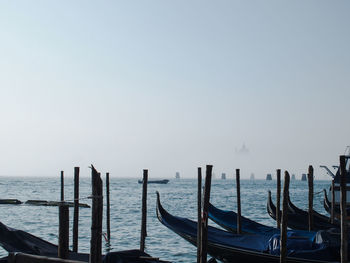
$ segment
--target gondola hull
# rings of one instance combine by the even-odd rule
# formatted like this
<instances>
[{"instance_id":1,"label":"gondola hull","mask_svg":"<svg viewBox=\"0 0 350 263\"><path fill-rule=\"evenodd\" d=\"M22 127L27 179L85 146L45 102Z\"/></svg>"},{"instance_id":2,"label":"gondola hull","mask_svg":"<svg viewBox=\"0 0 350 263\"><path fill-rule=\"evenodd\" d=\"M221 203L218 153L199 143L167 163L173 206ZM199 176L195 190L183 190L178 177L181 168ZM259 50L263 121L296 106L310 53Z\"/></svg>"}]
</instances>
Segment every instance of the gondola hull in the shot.
<instances>
[{"instance_id":1,"label":"gondola hull","mask_svg":"<svg viewBox=\"0 0 350 263\"><path fill-rule=\"evenodd\" d=\"M323 204L326 211L331 215L332 211L331 206L332 205L328 198L325 188L324 191L324 199ZM334 205L334 217L336 221L339 225L339 221L336 220L340 220L340 214L341 216L340 207L339 205ZM348 217L347 215L347 218L349 221L350 217L350 207L347 207L346 209Z\"/></svg>"},{"instance_id":2,"label":"gondola hull","mask_svg":"<svg viewBox=\"0 0 350 263\"><path fill-rule=\"evenodd\" d=\"M269 240L267 236L257 235L252 234L246 235L240 235L231 233L209 226L208 227L208 243L207 250L210 255L221 261L229 263L237 262L252 263L276 263L281 261L279 255L269 254L268 251L269 247L267 243ZM162 206L160 202L159 193L157 193L157 216L160 222L168 228L195 246L197 245L197 223L188 219L174 216L168 213ZM319 249L314 249L310 251L305 250L301 251L289 251L289 255L287 258L286 262L291 263L324 263L332 261L326 258L330 256L330 251L325 247L319 247Z\"/></svg>"},{"instance_id":3,"label":"gondola hull","mask_svg":"<svg viewBox=\"0 0 350 263\"><path fill-rule=\"evenodd\" d=\"M26 232L24 231L8 227L0 222L0 244L6 251L10 253L14 253L18 252L27 254L43 256L54 258L58 258L57 257L58 246ZM148 254L139 250L128 250L124 251L112 252L105 255L102 259L104 263L112 262L135 263L135 262L142 263L169 263L171 262L154 259ZM89 262L89 254L85 253L78 253L69 251L69 260L77 260L81 262ZM7 262L6 258L0 259L0 263Z\"/></svg>"},{"instance_id":4,"label":"gondola hull","mask_svg":"<svg viewBox=\"0 0 350 263\"><path fill-rule=\"evenodd\" d=\"M237 214L233 211L225 211L217 208L210 203L208 211L208 217L217 224L226 230L237 234ZM261 224L243 216L241 216L241 227L242 233L258 234L270 236L281 233L279 229ZM290 234L294 234L306 237L312 240L314 239L316 232L312 232L301 230L289 230Z\"/></svg>"},{"instance_id":5,"label":"gondola hull","mask_svg":"<svg viewBox=\"0 0 350 263\"><path fill-rule=\"evenodd\" d=\"M299 230L308 230L308 212L302 210L298 208L289 200L288 211L288 219L287 223L289 228ZM332 228L339 228L339 222L336 222L333 224L330 223L330 219L324 216L319 214L315 211L313 219L313 230L315 231L322 230L326 230ZM267 204L267 211L271 218L276 219L276 207L273 203L271 196L271 192L269 191L268 199ZM281 217L281 210L280 215Z\"/></svg>"}]
</instances>

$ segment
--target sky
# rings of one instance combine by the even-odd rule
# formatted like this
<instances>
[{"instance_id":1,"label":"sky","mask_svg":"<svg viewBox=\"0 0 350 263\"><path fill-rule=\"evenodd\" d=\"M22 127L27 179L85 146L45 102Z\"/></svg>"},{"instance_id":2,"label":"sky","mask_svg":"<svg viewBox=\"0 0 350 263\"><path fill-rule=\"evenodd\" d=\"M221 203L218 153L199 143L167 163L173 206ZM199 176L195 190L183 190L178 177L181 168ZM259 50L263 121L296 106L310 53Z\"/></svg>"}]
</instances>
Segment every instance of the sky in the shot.
<instances>
[{"instance_id":1,"label":"sky","mask_svg":"<svg viewBox=\"0 0 350 263\"><path fill-rule=\"evenodd\" d=\"M335 165L350 142L349 106L350 100L350 1L304 1L234 1L166 1L162 0L138 1L38 1L15 1L5 0L0 2L0 121L0 175L15 176L59 176L61 170L72 176L74 166L80 166L82 175L89 175L89 165L93 164L101 173L110 172L111 177L141 177L143 169L149 169L149 177L174 178L177 171L183 177L197 177L197 168L212 164L217 178L222 172L233 179L235 169L240 168L242 178L248 178L252 172L256 178L265 178L267 173L275 174L277 167L299 177L313 164L317 179L329 179L318 165ZM246 151L241 151L244 144Z\"/></svg>"}]
</instances>

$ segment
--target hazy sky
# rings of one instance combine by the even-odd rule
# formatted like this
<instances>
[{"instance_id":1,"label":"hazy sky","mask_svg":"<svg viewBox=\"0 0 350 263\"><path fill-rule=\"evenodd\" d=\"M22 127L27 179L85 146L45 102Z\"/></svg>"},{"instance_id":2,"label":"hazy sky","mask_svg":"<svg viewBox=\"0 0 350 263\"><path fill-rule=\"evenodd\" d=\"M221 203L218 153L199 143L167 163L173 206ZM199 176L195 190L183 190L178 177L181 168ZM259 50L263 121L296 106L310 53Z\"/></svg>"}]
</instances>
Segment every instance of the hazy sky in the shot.
<instances>
[{"instance_id":1,"label":"hazy sky","mask_svg":"<svg viewBox=\"0 0 350 263\"><path fill-rule=\"evenodd\" d=\"M0 145L0 175L59 175L61 169L72 175L74 166L80 166L84 175L89 173L88 166L92 163L101 172L109 172L116 177L141 177L143 168L149 168L149 177L174 177L177 170L184 177L196 177L197 167L212 163L217 177L224 171L230 178L239 167L243 178L253 173L262 178L280 168L300 176L312 163L319 178L326 178L317 166L337 164L339 157L350 143L349 107L350 103L350 1L190 1L186 0L166 1L43 1L0 1L0 112L1 116ZM244 143L249 152L239 153Z\"/></svg>"}]
</instances>

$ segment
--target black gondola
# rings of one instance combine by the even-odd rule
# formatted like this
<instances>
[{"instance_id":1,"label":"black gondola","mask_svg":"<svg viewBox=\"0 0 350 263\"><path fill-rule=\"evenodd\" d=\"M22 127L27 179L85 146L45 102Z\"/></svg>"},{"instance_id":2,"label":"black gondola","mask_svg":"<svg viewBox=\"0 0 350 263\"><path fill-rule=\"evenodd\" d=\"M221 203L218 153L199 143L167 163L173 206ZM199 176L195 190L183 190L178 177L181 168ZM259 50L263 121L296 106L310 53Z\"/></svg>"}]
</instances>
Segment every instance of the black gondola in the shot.
<instances>
[{"instance_id":1,"label":"black gondola","mask_svg":"<svg viewBox=\"0 0 350 263\"><path fill-rule=\"evenodd\" d=\"M332 178L333 183L329 186L328 191L328 193L325 193L324 199L323 203L326 210L330 215L331 213L331 205L330 198L331 200L334 193L334 210L335 214L334 214L336 218L340 218L340 184L341 178L340 167L338 166L333 166L334 169L337 169L335 173L330 170L327 166L323 165L319 166L327 171L327 172ZM347 212L349 215L350 211L350 186L349 188L350 182L350 146L347 146L345 152L345 163L346 189L346 202ZM332 186L334 182L334 189L332 189Z\"/></svg>"},{"instance_id":2,"label":"black gondola","mask_svg":"<svg viewBox=\"0 0 350 263\"><path fill-rule=\"evenodd\" d=\"M21 230L14 229L7 226L0 222L0 244L7 252L11 253L15 253L17 252L35 255L50 257L56 258L58 249L57 245L55 245L40 238ZM133 263L137 262L142 263L160 263L158 262L171 263L166 261L157 260L153 258L149 255L139 250L128 250L124 251L112 252L103 256L103 262L106 263L118 262L129 263ZM69 254L69 259L74 260L78 260L84 262L89 262L89 254L83 253L77 253L70 251ZM1 260L6 260L6 258Z\"/></svg>"},{"instance_id":3,"label":"black gondola","mask_svg":"<svg viewBox=\"0 0 350 263\"><path fill-rule=\"evenodd\" d=\"M308 212L307 212L296 207L289 199L288 204L288 227L292 229L301 230L308 230ZM313 221L313 229L317 231L318 230L326 230L332 228L339 228L340 226L338 221L331 225L329 218L314 211L313 212L314 216ZM269 190L267 205L267 211L270 216L276 221L276 207L273 203L271 196L271 192ZM281 216L281 210L280 213Z\"/></svg>"},{"instance_id":4,"label":"black gondola","mask_svg":"<svg viewBox=\"0 0 350 263\"><path fill-rule=\"evenodd\" d=\"M214 206L209 202L208 217L223 228L228 231L235 233L237 232L237 214L233 211L227 211L219 209ZM266 235L271 236L275 234L279 234L280 230L279 229L261 224L243 216L241 216L241 228L243 233ZM312 232L301 230L288 230L290 235L295 235L307 237L313 240L317 232Z\"/></svg>"},{"instance_id":5,"label":"black gondola","mask_svg":"<svg viewBox=\"0 0 350 263\"><path fill-rule=\"evenodd\" d=\"M208 227L208 253L215 258L224 262L267 263L276 263L280 261L279 252L279 247L273 247L280 244L278 236L274 235L270 238L266 236L253 234L246 235L246 234L241 235L232 233L209 226ZM288 254L286 262L291 263L300 263L304 262L317 263L335 261L340 259L334 259L333 250L326 246L326 242L316 243L312 243L309 239L294 237L287 240ZM157 191L157 216L160 222L168 228L192 244L196 246L197 240L197 222L184 218L171 215L163 208L160 202L159 194Z\"/></svg>"},{"instance_id":6,"label":"black gondola","mask_svg":"<svg viewBox=\"0 0 350 263\"><path fill-rule=\"evenodd\" d=\"M324 199L323 204L326 211L330 214L331 214L331 203L328 198L326 190L324 188ZM334 208L334 216L335 218L339 225L339 221L337 221L337 219L340 219L341 212L340 211L340 207L339 205L335 205ZM348 207L346 209L348 217L346 218L350 219L350 207Z\"/></svg>"}]
</instances>

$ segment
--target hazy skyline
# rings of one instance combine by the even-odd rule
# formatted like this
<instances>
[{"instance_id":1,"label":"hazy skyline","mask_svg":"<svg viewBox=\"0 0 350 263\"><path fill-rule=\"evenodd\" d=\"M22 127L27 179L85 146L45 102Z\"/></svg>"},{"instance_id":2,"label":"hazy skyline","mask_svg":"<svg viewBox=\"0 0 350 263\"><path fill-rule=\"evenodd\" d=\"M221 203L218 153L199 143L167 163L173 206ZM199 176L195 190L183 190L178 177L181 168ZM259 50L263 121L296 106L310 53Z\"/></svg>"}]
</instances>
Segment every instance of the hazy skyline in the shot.
<instances>
[{"instance_id":1,"label":"hazy skyline","mask_svg":"<svg viewBox=\"0 0 350 263\"><path fill-rule=\"evenodd\" d=\"M216 175L223 173L232 178L235 168L240 168L243 179L254 173L256 178L262 178L280 168L298 176L306 172L309 164L314 166L317 178L327 178L318 165L335 165L350 141L350 126L348 114L350 95L349 83L350 77L350 3L346 1L271 1L8 1L0 2L0 60L1 120L0 175L58 175L61 170L72 175L74 166L80 166L83 174L88 174L88 166L92 163L101 172L110 172L113 177L141 177L143 168L147 168L151 177L174 177L177 171L184 177L195 177L198 166L213 165ZM249 151L242 154L238 153L244 144Z\"/></svg>"}]
</instances>

